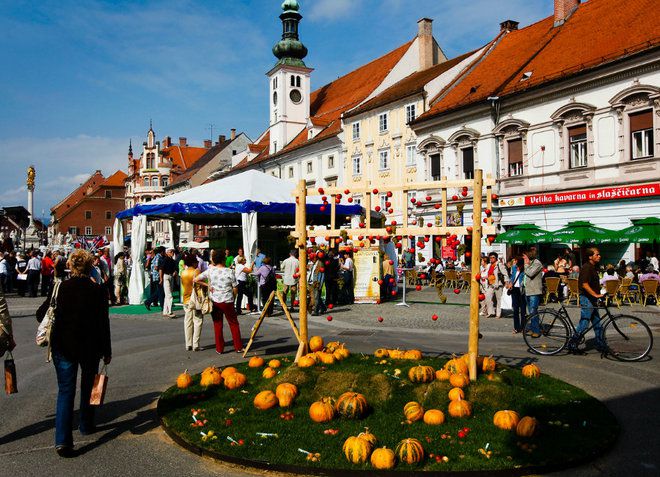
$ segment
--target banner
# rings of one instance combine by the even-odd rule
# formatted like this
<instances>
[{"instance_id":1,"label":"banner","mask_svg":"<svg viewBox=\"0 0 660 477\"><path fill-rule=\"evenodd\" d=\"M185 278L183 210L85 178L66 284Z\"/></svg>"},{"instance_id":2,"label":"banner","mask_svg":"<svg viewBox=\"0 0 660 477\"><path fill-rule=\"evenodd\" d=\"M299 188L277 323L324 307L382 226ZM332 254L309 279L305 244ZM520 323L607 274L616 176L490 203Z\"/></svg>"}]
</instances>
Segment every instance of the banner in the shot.
<instances>
[{"instance_id":1,"label":"banner","mask_svg":"<svg viewBox=\"0 0 660 477\"><path fill-rule=\"evenodd\" d=\"M354 291L355 303L377 303L380 299L380 286L378 282L381 276L380 252L377 250L361 250L354 254L355 280Z\"/></svg>"}]
</instances>

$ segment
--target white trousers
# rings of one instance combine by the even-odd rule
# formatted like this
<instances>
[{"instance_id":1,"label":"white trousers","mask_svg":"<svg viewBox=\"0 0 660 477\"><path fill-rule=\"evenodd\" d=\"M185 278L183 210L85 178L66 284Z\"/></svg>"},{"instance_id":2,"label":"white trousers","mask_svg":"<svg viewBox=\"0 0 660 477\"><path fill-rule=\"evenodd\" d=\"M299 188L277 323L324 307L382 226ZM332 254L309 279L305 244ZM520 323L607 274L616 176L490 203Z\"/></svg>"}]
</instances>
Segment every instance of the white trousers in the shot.
<instances>
[{"instance_id":1,"label":"white trousers","mask_svg":"<svg viewBox=\"0 0 660 477\"><path fill-rule=\"evenodd\" d=\"M163 309L163 315L168 315L172 313L173 298L172 291L172 285L173 279L172 275L163 275L164 300Z\"/></svg>"},{"instance_id":2,"label":"white trousers","mask_svg":"<svg viewBox=\"0 0 660 477\"><path fill-rule=\"evenodd\" d=\"M495 288L489 285L486 290L485 296L486 308L488 315L494 315L499 318L501 316L502 296L504 288L503 287ZM496 302L495 310L493 303L493 298L495 298Z\"/></svg>"},{"instance_id":3,"label":"white trousers","mask_svg":"<svg viewBox=\"0 0 660 477\"><path fill-rule=\"evenodd\" d=\"M203 316L200 310L190 310L184 307L185 311L184 322L184 330L186 347L192 347L193 349L197 349L201 346L199 345L203 320Z\"/></svg>"}]
</instances>

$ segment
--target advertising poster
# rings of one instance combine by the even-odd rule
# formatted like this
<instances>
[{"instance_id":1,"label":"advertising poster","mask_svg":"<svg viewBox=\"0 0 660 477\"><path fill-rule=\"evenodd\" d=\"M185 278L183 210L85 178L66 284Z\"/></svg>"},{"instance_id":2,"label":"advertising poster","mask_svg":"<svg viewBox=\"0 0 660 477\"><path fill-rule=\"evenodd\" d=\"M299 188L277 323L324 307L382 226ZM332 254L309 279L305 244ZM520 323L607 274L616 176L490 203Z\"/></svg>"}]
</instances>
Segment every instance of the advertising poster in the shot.
<instances>
[{"instance_id":1,"label":"advertising poster","mask_svg":"<svg viewBox=\"0 0 660 477\"><path fill-rule=\"evenodd\" d=\"M354 294L356 303L376 303L380 298L380 286L378 282L381 273L380 266L380 254L378 250L361 250L354 254L355 277Z\"/></svg>"}]
</instances>

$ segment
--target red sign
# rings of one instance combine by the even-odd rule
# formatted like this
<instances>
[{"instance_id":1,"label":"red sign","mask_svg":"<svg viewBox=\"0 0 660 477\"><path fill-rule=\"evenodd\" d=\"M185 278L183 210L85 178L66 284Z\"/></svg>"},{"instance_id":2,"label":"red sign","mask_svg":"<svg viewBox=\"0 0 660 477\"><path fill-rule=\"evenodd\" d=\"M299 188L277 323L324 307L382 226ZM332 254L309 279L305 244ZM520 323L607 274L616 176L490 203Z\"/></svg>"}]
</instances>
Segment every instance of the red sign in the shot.
<instances>
[{"instance_id":1,"label":"red sign","mask_svg":"<svg viewBox=\"0 0 660 477\"><path fill-rule=\"evenodd\" d=\"M545 194L541 194L525 196L525 205L529 205L533 206L592 201L628 199L660 195L660 183L635 186L626 186L567 192Z\"/></svg>"}]
</instances>

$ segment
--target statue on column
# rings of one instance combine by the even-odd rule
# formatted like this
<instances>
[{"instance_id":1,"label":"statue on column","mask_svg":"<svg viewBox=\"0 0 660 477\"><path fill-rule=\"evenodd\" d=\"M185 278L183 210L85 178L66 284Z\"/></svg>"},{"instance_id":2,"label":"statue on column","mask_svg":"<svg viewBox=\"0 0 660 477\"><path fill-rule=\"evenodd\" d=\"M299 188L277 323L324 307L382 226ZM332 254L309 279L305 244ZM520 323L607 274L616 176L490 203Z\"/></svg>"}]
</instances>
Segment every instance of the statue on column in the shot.
<instances>
[{"instance_id":1,"label":"statue on column","mask_svg":"<svg viewBox=\"0 0 660 477\"><path fill-rule=\"evenodd\" d=\"M26 183L27 187L28 190L33 191L35 187L35 182L36 172L34 166L30 165L27 171L27 179Z\"/></svg>"}]
</instances>

